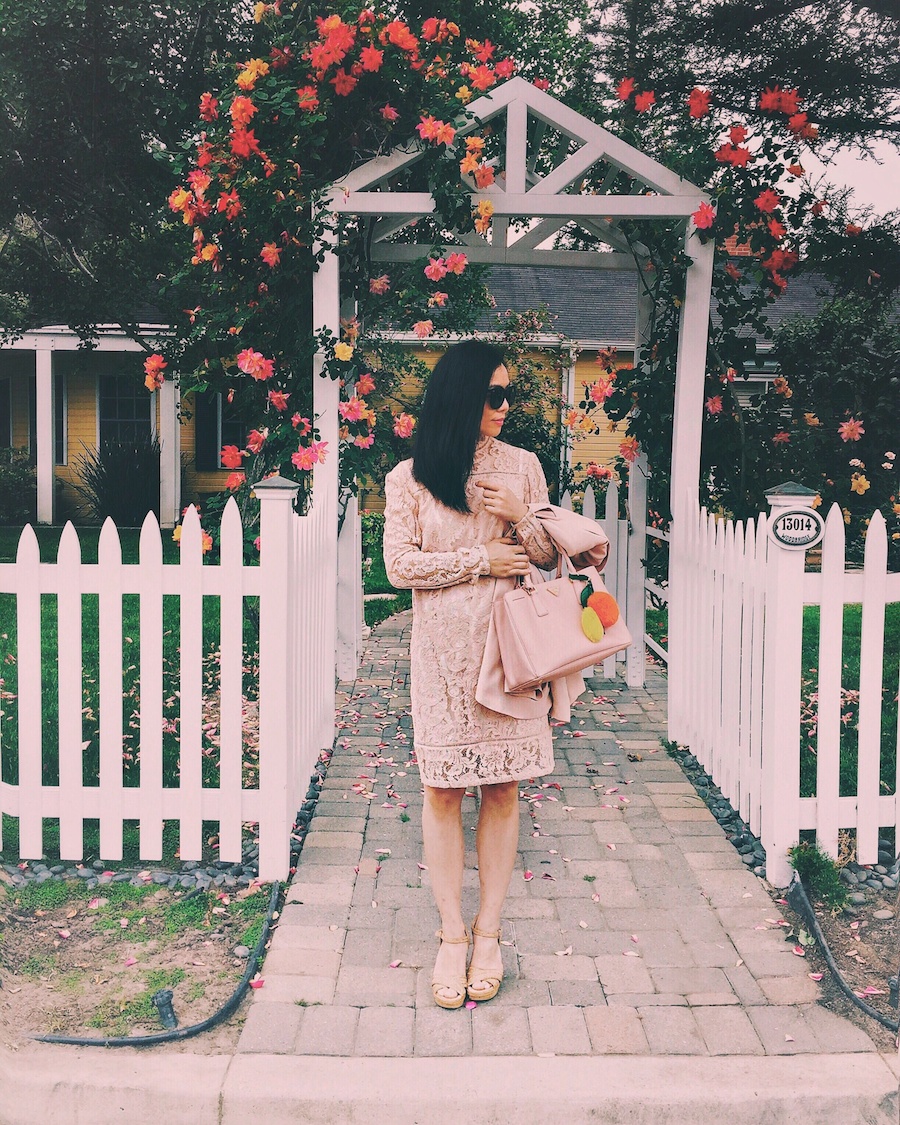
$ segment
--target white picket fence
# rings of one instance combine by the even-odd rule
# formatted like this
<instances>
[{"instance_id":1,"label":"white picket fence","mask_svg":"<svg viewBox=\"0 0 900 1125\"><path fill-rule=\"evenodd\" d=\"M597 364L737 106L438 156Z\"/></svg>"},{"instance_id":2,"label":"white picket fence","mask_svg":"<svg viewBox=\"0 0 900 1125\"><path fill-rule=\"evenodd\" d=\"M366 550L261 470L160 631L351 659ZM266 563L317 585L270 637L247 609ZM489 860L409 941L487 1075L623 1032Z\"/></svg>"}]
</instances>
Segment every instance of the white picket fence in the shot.
<instances>
[{"instance_id":1,"label":"white picket fence","mask_svg":"<svg viewBox=\"0 0 900 1125\"><path fill-rule=\"evenodd\" d=\"M687 511L674 522L675 541L670 576L669 736L688 745L767 849L767 878L776 885L785 886L791 875L786 850L798 842L800 830L814 830L819 844L836 859L839 829L855 829L857 862L877 864L879 828L900 829L899 776L893 780L893 793L880 791L882 715L885 692L893 698L899 684L883 682L885 605L900 601L900 574L886 572L887 541L884 517L877 511L869 522L863 571L845 570L843 514L835 504L827 518L820 571L805 571L805 552L782 548L768 535L769 516L745 523L716 518L706 511ZM839 782L844 605L862 604L856 793L840 796ZM804 605L820 606L816 692L818 699L815 796L801 796L801 651Z\"/></svg>"},{"instance_id":2,"label":"white picket fence","mask_svg":"<svg viewBox=\"0 0 900 1125\"><path fill-rule=\"evenodd\" d=\"M38 542L30 526L22 531L15 563L0 564L0 593L16 595L17 689L0 714L0 748L11 714L17 720L18 779L0 781L0 812L18 818L20 855L26 860L43 856L43 819L58 817L62 860L82 860L84 819L99 819L101 858L115 860L123 855L123 820L139 821L141 858L150 861L162 858L163 821L178 820L181 860L201 860L203 822L218 822L219 858L235 862L241 858L243 824L258 823L260 878L271 879L288 875L290 829L320 753L333 742L336 530L327 524L328 504L316 504L307 516L297 517L291 507L298 486L275 477L256 486L261 508L260 565L244 565L241 517L232 499L222 515L220 560L214 565L204 564L199 517L192 507L184 518L178 564L163 563L161 532L152 513L142 526L138 564L123 564L118 532L110 519L102 526L97 564L82 563L78 534L70 524L63 531L56 563L41 563ZM83 783L83 702L82 625L84 595L97 595L99 609L99 776ZM216 787L203 785L204 657L202 646L204 597L217 599L220 624L218 704L219 776ZM246 750L243 727L244 598L259 598L259 784L245 787ZM179 599L178 668L178 786L163 785L164 662L163 597ZM47 786L42 780L42 679L48 659L57 666L59 783ZM126 785L123 770L123 668L137 663L139 678L139 785ZM59 641L57 654L42 653L42 596L55 594ZM138 654L125 650L122 595L138 596L140 620Z\"/></svg>"}]
</instances>

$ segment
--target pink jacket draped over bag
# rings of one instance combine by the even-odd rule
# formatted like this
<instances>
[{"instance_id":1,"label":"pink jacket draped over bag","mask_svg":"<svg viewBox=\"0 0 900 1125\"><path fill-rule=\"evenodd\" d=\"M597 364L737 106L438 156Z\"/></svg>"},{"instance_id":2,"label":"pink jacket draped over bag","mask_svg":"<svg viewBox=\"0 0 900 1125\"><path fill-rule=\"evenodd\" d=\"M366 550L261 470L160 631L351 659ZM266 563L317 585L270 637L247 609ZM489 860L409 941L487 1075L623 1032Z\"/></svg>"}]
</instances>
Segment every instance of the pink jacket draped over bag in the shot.
<instances>
[{"instance_id":1,"label":"pink jacket draped over bag","mask_svg":"<svg viewBox=\"0 0 900 1125\"><path fill-rule=\"evenodd\" d=\"M582 674L576 673L543 685L530 694L510 694L505 691L499 646L492 614L476 691L476 701L488 709L517 718L534 718L547 713L557 720L568 722L571 716L571 705L584 690ZM602 571L608 552L608 538L598 523L579 514L548 504L531 504L528 512L539 520L561 554L569 557L577 570L591 565ZM515 587L515 579L496 578L493 596L494 602ZM532 567L532 577L537 584L542 580L541 573Z\"/></svg>"}]
</instances>

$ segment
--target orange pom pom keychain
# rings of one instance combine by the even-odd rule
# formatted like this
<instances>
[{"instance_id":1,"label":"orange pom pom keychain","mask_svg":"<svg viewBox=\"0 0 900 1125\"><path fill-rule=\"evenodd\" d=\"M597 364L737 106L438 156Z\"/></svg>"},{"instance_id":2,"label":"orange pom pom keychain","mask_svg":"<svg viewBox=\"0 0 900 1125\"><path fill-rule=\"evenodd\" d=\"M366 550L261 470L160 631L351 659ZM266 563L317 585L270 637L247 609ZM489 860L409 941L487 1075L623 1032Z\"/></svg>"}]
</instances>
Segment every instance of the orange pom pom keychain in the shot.
<instances>
[{"instance_id":1,"label":"orange pom pom keychain","mask_svg":"<svg viewBox=\"0 0 900 1125\"><path fill-rule=\"evenodd\" d=\"M604 629L611 627L618 619L621 613L614 597L606 591L597 591L589 595L587 599L587 606L595 611Z\"/></svg>"}]
</instances>

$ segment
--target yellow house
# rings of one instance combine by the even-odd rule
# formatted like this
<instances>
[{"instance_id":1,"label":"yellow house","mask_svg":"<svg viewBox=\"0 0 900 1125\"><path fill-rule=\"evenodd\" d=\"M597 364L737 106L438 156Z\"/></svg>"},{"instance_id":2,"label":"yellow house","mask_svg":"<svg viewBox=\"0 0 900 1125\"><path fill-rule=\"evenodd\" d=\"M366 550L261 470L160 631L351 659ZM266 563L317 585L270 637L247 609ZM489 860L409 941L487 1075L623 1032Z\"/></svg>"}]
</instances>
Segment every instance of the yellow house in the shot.
<instances>
[{"instance_id":1,"label":"yellow house","mask_svg":"<svg viewBox=\"0 0 900 1125\"><path fill-rule=\"evenodd\" d=\"M179 398L177 378L168 378L158 392L147 393L141 361L147 353L117 327L100 328L90 350L80 348L76 334L62 326L33 330L14 342L0 347L0 448L26 449L37 474L37 522L50 523L81 515L82 499L74 486L79 482L79 460L106 440L129 440L146 435L156 437L161 449L159 515L162 526L177 524L183 505L223 489L229 470L221 468L218 454L224 444L245 445L247 426L232 415L218 393ZM615 270L537 266L492 266L487 280L497 311L545 308L551 313L547 336L534 339L536 348L562 351L560 399L574 406L583 395L583 385L597 379L596 359L601 350L615 348L618 364L630 363L633 357L637 287L636 274ZM768 314L774 323L798 315L814 315L820 303L821 278L805 274L793 280L786 294L771 306ZM561 462L611 464L622 436L601 424L599 433L560 450ZM742 393L748 395L775 374L762 349ZM439 346L425 350L415 335L394 334L431 367L440 356ZM165 339L166 325L149 323L140 325L144 340ZM378 491L370 490L361 499L364 506L379 508L383 502ZM496 323L484 316L477 330L487 336L496 330Z\"/></svg>"}]
</instances>

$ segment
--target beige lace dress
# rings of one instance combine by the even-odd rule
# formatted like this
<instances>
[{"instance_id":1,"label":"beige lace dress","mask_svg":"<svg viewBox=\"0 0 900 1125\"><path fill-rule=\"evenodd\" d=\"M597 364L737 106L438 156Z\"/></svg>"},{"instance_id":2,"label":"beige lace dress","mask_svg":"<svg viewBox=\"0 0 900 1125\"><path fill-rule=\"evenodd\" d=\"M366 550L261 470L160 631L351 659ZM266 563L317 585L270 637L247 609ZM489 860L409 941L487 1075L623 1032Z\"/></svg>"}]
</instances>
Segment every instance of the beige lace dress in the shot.
<instances>
[{"instance_id":1,"label":"beige lace dress","mask_svg":"<svg viewBox=\"0 0 900 1125\"><path fill-rule=\"evenodd\" d=\"M521 780L550 773L554 766L548 717L519 719L488 710L475 701L475 692L485 646L495 580L490 577L486 543L503 535L510 526L483 509L482 493L473 481L484 479L507 486L527 504L548 501L546 482L536 455L490 438L480 439L466 491L470 513L461 513L446 507L412 477L412 461L402 462L386 476L384 556L388 577L396 587L413 589L413 625L410 651L412 713L416 755L424 784L442 788ZM528 514L515 526L517 538L534 564L545 569L556 564L556 550L540 523Z\"/></svg>"}]
</instances>

